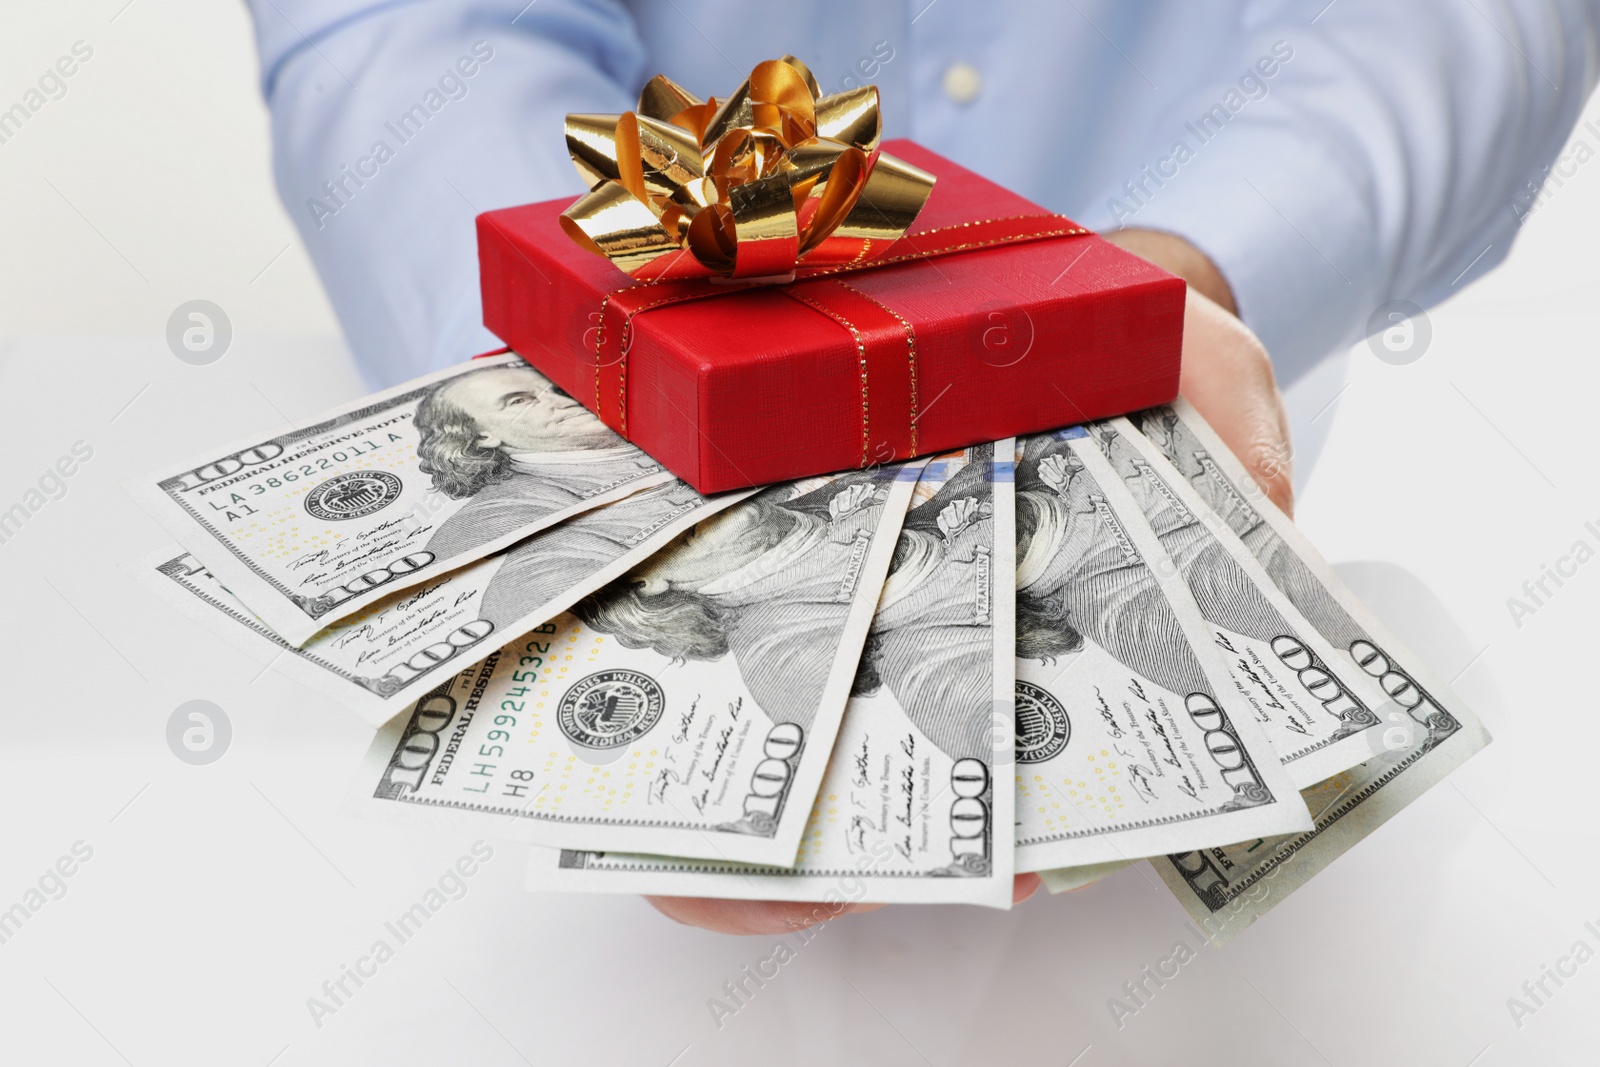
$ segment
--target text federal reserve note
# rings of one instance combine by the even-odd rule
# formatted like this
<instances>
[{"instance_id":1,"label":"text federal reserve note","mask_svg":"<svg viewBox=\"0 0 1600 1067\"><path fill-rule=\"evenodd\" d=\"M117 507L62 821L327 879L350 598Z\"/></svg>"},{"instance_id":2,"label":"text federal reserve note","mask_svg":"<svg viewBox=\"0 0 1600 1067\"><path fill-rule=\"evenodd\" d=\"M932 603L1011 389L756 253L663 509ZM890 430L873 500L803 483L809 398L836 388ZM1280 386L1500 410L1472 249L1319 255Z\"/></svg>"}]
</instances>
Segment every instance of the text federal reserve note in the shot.
<instances>
[{"instance_id":1,"label":"text federal reserve note","mask_svg":"<svg viewBox=\"0 0 1600 1067\"><path fill-rule=\"evenodd\" d=\"M277 636L192 555L174 546L136 561L136 577L205 627L307 685L354 708L375 726L382 725L441 681L488 656L511 638L546 622L650 556L690 526L750 495L750 490L704 498L682 482L674 480L572 518L520 541L513 547L420 586L388 596L323 629L297 649Z\"/></svg>"},{"instance_id":2,"label":"text federal reserve note","mask_svg":"<svg viewBox=\"0 0 1600 1067\"><path fill-rule=\"evenodd\" d=\"M536 849L529 863L528 888L828 902L831 893L854 901L971 903L1008 908L1012 898L1013 781L1011 773L1013 658L1011 603L1014 543L1011 440L932 459L922 472L869 633L846 713L792 869L756 867L719 861L613 852Z\"/></svg>"},{"instance_id":3,"label":"text federal reserve note","mask_svg":"<svg viewBox=\"0 0 1600 1067\"><path fill-rule=\"evenodd\" d=\"M1241 705L1193 599L1121 480L1083 427L1025 438L1016 484L1017 529L1017 869L1024 871L1098 864L1305 828L1309 815L1246 705Z\"/></svg>"},{"instance_id":4,"label":"text federal reserve note","mask_svg":"<svg viewBox=\"0 0 1600 1067\"><path fill-rule=\"evenodd\" d=\"M1259 560L1267 575L1329 643L1375 681L1389 699L1379 708L1382 729L1369 731L1376 754L1371 760L1304 791L1315 822L1310 832L1244 842L1224 849L1178 852L1154 863L1158 871L1207 934L1220 942L1233 936L1490 742L1489 734L1445 682L1409 651L1365 608L1298 529L1261 493L1239 462L1192 407L1183 401L1135 414L1130 421L1154 443Z\"/></svg>"},{"instance_id":5,"label":"text federal reserve note","mask_svg":"<svg viewBox=\"0 0 1600 1067\"><path fill-rule=\"evenodd\" d=\"M384 597L484 557L557 522L672 478L658 463L608 429L593 415L514 354L475 361L400 386L276 435L250 438L127 485L130 493L274 632L297 647L318 631Z\"/></svg>"},{"instance_id":6,"label":"text federal reserve note","mask_svg":"<svg viewBox=\"0 0 1600 1067\"><path fill-rule=\"evenodd\" d=\"M823 775L916 479L916 466L897 466L774 485L699 524L637 569L584 600L568 613L437 688L380 732L359 773L352 797L358 813L410 822L474 823L486 831L549 846L595 848L791 866Z\"/></svg>"}]
</instances>

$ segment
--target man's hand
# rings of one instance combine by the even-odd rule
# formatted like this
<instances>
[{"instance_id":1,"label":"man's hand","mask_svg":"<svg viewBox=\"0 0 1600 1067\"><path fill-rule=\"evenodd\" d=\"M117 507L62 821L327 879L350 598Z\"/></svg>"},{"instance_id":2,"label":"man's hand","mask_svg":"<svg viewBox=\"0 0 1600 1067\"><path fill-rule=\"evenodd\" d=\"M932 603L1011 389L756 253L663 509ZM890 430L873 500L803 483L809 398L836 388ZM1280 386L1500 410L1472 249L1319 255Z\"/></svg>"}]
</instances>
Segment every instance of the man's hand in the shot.
<instances>
[{"instance_id":1,"label":"man's hand","mask_svg":"<svg viewBox=\"0 0 1600 1067\"><path fill-rule=\"evenodd\" d=\"M1215 265L1194 247L1175 235L1131 228L1106 235L1110 241L1185 279L1190 286L1186 305L1180 392L1191 402L1256 479L1269 498L1286 513L1292 514L1293 499L1290 437L1287 419L1268 354L1253 332L1238 319L1233 293Z\"/></svg>"},{"instance_id":2,"label":"man's hand","mask_svg":"<svg viewBox=\"0 0 1600 1067\"><path fill-rule=\"evenodd\" d=\"M884 906L880 904L840 904L729 900L657 896L645 898L663 914L683 924L697 926L716 932L736 934L779 934L819 924L844 914L873 911ZM1038 889L1040 882L1036 873L1015 876L1014 903L1025 901Z\"/></svg>"}]
</instances>

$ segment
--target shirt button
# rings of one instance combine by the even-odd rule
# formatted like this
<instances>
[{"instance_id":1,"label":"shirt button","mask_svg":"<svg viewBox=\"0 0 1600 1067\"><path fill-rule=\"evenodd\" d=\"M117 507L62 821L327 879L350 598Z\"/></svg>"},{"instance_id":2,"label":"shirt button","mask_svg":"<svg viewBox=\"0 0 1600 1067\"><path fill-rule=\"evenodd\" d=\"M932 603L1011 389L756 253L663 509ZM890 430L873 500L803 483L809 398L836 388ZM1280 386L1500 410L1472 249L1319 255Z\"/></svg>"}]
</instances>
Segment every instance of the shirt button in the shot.
<instances>
[{"instance_id":1,"label":"shirt button","mask_svg":"<svg viewBox=\"0 0 1600 1067\"><path fill-rule=\"evenodd\" d=\"M959 62L948 67L943 74L942 85L945 93L952 102L963 105L968 104L977 98L982 88L982 79L980 73L972 64Z\"/></svg>"}]
</instances>

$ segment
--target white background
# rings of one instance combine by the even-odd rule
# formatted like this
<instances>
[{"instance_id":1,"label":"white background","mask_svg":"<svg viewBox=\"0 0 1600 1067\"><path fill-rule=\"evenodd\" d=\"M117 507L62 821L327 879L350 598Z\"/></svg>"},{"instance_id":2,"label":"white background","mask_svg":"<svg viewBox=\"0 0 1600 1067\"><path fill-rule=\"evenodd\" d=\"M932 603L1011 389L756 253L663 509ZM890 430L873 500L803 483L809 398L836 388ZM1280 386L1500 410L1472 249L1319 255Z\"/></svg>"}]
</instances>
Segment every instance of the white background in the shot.
<instances>
[{"instance_id":1,"label":"white background","mask_svg":"<svg viewBox=\"0 0 1600 1067\"><path fill-rule=\"evenodd\" d=\"M12 905L78 840L94 854L0 951L0 1060L17 1064L766 1063L1322 1064L1591 1064L1596 1054L1600 961L1590 961L1518 1028L1506 1002L1581 939L1600 950L1594 816L1600 559L1587 564L1519 627L1506 601L1581 538L1600 548L1595 409L1600 162L1578 168L1529 220L1507 265L1431 314L1432 346L1411 365L1382 364L1365 346L1292 397L1303 447L1329 436L1300 504L1301 524L1388 620L1488 720L1497 742L1223 950L1206 949L1118 1029L1106 1001L1172 948L1185 916L1145 867L1008 913L905 907L829 925L719 1030L706 1004L775 940L723 938L669 924L637 899L528 896L520 887L525 851L508 844L336 1014L315 1025L306 1004L465 853L473 837L358 823L336 809L370 733L353 714L260 667L135 588L118 564L165 541L117 483L215 441L312 415L361 391L317 282L270 187L266 123L243 5L187 0L12 5L0 34L0 106L7 106L78 39L95 55L0 153L0 509L11 505L79 439L94 456L0 551L0 811L0 910ZM219 364L193 368L172 357L162 336L171 310L198 296L225 307L237 337ZM178 704L200 697L224 707L235 736L220 763L188 767L167 750L165 723Z\"/></svg>"}]
</instances>

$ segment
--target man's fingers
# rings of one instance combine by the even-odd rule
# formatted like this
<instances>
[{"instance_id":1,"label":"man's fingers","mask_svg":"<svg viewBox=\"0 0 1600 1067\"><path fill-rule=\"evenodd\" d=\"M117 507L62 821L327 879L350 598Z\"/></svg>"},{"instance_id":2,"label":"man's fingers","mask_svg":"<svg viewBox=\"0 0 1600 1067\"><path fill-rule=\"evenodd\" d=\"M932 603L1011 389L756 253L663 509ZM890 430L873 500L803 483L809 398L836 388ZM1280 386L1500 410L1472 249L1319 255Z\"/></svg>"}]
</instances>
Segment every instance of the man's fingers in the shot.
<instances>
[{"instance_id":1,"label":"man's fingers","mask_svg":"<svg viewBox=\"0 0 1600 1067\"><path fill-rule=\"evenodd\" d=\"M780 934L816 925L845 914L870 912L882 908L882 904L840 904L652 896L646 898L658 911L675 921L721 933L748 935ZM1015 876L1013 903L1021 903L1033 895L1041 885L1038 875L1030 873Z\"/></svg>"},{"instance_id":2,"label":"man's fingers","mask_svg":"<svg viewBox=\"0 0 1600 1067\"><path fill-rule=\"evenodd\" d=\"M658 911L678 922L722 933L747 935L785 933L821 923L845 914L875 910L883 906L878 904L836 904L653 896L646 898Z\"/></svg>"},{"instance_id":3,"label":"man's fingers","mask_svg":"<svg viewBox=\"0 0 1600 1067\"><path fill-rule=\"evenodd\" d=\"M1267 352L1255 335L1238 319L1193 289L1189 290L1185 314L1183 363L1179 391L1193 404L1254 477L1269 499L1287 514L1293 514L1292 452L1288 423Z\"/></svg>"}]
</instances>

